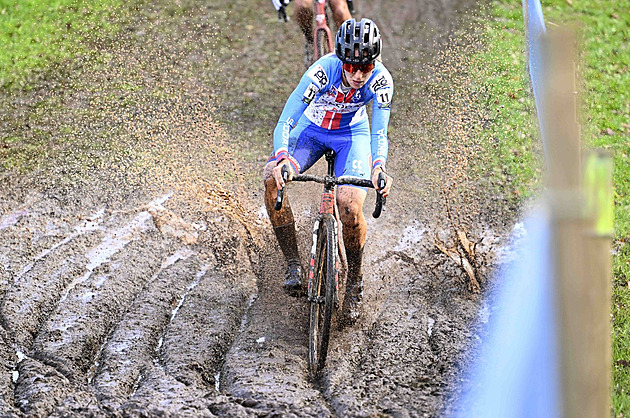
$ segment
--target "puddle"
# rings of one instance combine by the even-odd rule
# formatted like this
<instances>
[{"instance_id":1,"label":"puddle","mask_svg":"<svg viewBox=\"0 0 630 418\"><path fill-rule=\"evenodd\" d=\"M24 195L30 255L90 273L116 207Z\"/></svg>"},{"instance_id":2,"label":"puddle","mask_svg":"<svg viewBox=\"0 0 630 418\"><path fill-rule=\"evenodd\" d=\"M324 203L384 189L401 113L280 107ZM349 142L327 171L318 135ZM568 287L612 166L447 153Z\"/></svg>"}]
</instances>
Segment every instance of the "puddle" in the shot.
<instances>
[{"instance_id":1,"label":"puddle","mask_svg":"<svg viewBox=\"0 0 630 418\"><path fill-rule=\"evenodd\" d=\"M420 243L424 238L427 229L419 224L419 222L413 221L410 225L406 226L403 232L398 245L393 249L396 251L403 251L414 247Z\"/></svg>"},{"instance_id":2,"label":"puddle","mask_svg":"<svg viewBox=\"0 0 630 418\"><path fill-rule=\"evenodd\" d=\"M19 377L19 372L17 369L17 364L18 364L26 358L25 354L19 350L18 349L16 353L17 357L16 369L11 371L12 377L12 383L16 383Z\"/></svg>"},{"instance_id":3,"label":"puddle","mask_svg":"<svg viewBox=\"0 0 630 418\"><path fill-rule=\"evenodd\" d=\"M102 209L74 228L76 229L67 237L61 241L55 244L51 247L43 251L35 257L35 259L31 262L17 275L16 280L18 279L31 270L36 262L42 259L59 247L66 244L75 238L83 234L97 230L100 224L103 220L104 209Z\"/></svg>"},{"instance_id":4,"label":"puddle","mask_svg":"<svg viewBox=\"0 0 630 418\"><path fill-rule=\"evenodd\" d=\"M434 324L435 324L435 320L433 318L429 317L428 316L428 320L427 333L430 338L432 336L432 332Z\"/></svg>"}]
</instances>

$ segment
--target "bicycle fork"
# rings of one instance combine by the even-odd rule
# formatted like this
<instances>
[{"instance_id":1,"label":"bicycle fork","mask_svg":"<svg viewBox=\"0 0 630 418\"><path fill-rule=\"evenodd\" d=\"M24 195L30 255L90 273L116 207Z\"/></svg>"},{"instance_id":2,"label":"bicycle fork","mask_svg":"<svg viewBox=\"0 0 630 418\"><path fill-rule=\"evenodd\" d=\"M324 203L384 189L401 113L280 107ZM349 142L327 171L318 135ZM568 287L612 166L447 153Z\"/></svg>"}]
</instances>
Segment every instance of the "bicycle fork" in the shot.
<instances>
[{"instance_id":1,"label":"bicycle fork","mask_svg":"<svg viewBox=\"0 0 630 418\"><path fill-rule=\"evenodd\" d=\"M334 208L335 202L334 189L331 191L325 191L322 195L320 206L320 213L314 224L313 231L313 243L312 243L308 277L308 299L310 303L316 300L312 286L317 259L317 246L319 239L319 227L323 219L329 215L332 220L333 225L332 232L334 238L334 242L338 244L338 224L334 214ZM338 291L339 258L336 250L331 252L334 259L334 278L335 282L334 295L334 307L339 306ZM324 259L319 262L325 262Z\"/></svg>"},{"instance_id":2,"label":"bicycle fork","mask_svg":"<svg viewBox=\"0 0 630 418\"><path fill-rule=\"evenodd\" d=\"M325 7L326 0L316 0L315 10L316 14L315 17L316 23L316 27L313 33L314 54L315 60L320 59L319 52L319 48L317 47L318 41L318 33L323 30L324 36L328 43L329 51L334 51L332 36L331 32L326 20Z\"/></svg>"}]
</instances>

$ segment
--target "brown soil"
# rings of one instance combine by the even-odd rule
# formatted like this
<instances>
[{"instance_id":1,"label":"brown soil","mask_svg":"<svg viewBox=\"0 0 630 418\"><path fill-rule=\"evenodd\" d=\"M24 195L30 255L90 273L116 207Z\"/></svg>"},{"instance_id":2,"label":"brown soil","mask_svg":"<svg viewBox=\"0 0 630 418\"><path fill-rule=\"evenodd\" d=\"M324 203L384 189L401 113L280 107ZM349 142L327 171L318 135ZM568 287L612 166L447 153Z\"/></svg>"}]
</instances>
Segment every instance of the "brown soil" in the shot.
<instances>
[{"instance_id":1,"label":"brown soil","mask_svg":"<svg viewBox=\"0 0 630 418\"><path fill-rule=\"evenodd\" d=\"M458 222L479 242L477 272L484 281L494 266L493 251L511 217L501 198L475 194L476 205L454 202L449 218L439 185L440 155L446 155L444 138L433 136L427 121L440 119L431 106L427 80L436 77L435 57L452 46L445 34L470 33L472 17L481 8L468 0L386 1L358 0L358 16L372 16L381 27L385 41L384 63L392 70L398 94L392 113L390 168L397 184L381 219L369 219L364 268L365 298L362 318L354 327L333 330L327 366L317 380L307 374L308 304L281 292L283 262L262 208L262 169L271 146L271 133L284 102L302 73L302 38L294 23L280 24L268 0L235 0L231 2L150 2L122 15L123 33L114 39L86 38L92 53L52 70L37 89L27 92L1 92L2 145L14 136L43 150L24 173L12 168L0 171L0 358L4 371L0 378L0 413L5 416L431 416L447 414L476 334L481 295L468 292L466 271L435 249L436 235L447 242ZM306 256L319 187L291 184L290 192L301 238L302 258Z\"/></svg>"}]
</instances>

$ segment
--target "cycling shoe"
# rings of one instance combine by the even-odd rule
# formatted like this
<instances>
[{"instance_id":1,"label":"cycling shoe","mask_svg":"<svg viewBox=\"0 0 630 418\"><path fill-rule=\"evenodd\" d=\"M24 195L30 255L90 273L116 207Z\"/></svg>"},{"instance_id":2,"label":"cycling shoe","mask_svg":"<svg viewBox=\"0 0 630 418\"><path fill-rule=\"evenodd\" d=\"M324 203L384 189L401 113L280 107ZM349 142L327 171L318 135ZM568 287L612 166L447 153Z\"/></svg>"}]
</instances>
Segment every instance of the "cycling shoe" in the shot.
<instances>
[{"instance_id":1,"label":"cycling shoe","mask_svg":"<svg viewBox=\"0 0 630 418\"><path fill-rule=\"evenodd\" d=\"M285 280L283 286L285 292L291 296L300 296L302 291L302 279L303 275L301 266L296 263L292 263L288 265L285 274Z\"/></svg>"}]
</instances>

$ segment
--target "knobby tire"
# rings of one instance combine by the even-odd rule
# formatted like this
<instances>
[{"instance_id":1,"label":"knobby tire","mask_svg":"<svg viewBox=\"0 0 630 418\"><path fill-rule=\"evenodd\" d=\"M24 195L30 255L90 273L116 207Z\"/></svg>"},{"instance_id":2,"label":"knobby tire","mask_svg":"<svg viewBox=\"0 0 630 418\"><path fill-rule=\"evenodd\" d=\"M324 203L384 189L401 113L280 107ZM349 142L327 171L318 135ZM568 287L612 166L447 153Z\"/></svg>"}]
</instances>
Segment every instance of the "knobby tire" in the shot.
<instances>
[{"instance_id":1,"label":"knobby tire","mask_svg":"<svg viewBox=\"0 0 630 418\"><path fill-rule=\"evenodd\" d=\"M318 30L316 34L316 41L315 46L316 50L317 58L318 59L330 52L328 37L327 33L323 30Z\"/></svg>"},{"instance_id":2,"label":"knobby tire","mask_svg":"<svg viewBox=\"0 0 630 418\"><path fill-rule=\"evenodd\" d=\"M330 333L332 313L334 308L335 274L335 256L337 249L334 236L334 224L332 215L322 217L320 224L317 237L316 255L312 286L313 299L310 305L309 359L309 366L311 373L315 374L324 367L327 355Z\"/></svg>"}]
</instances>

